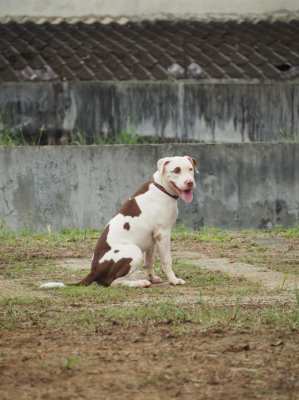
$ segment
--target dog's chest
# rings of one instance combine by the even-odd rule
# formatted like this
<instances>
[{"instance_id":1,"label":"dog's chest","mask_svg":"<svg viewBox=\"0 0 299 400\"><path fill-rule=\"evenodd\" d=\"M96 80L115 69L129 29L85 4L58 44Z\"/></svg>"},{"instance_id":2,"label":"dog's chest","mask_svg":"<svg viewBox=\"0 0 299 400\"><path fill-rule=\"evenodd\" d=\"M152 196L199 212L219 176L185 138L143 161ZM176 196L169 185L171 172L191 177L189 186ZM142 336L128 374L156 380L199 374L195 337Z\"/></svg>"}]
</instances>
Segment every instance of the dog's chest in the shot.
<instances>
[{"instance_id":1,"label":"dog's chest","mask_svg":"<svg viewBox=\"0 0 299 400\"><path fill-rule=\"evenodd\" d=\"M177 208L172 206L165 207L163 204L153 203L145 207L141 207L142 212L139 219L135 219L132 223L132 236L135 242L141 249L145 250L149 248L153 245L154 239L154 235L163 230L170 230L174 224L176 220L177 214Z\"/></svg>"},{"instance_id":2,"label":"dog's chest","mask_svg":"<svg viewBox=\"0 0 299 400\"><path fill-rule=\"evenodd\" d=\"M138 198L136 200L141 211L140 216L140 220L144 222L146 225L151 226L151 228L160 226L160 227L165 229L170 228L173 226L176 220L178 212L177 207L177 203L173 199L169 198L162 193L158 193L154 194L149 193L148 195L141 196Z\"/></svg>"},{"instance_id":3,"label":"dog's chest","mask_svg":"<svg viewBox=\"0 0 299 400\"><path fill-rule=\"evenodd\" d=\"M154 237L153 239L154 234L162 230L170 230L177 218L177 204L172 198L168 199L162 192L162 196L159 194L155 196L149 194L136 197L137 205L140 211L137 216L118 214L111 220L109 225L110 227L109 241L112 243L134 243L144 251L145 251L153 245Z\"/></svg>"}]
</instances>

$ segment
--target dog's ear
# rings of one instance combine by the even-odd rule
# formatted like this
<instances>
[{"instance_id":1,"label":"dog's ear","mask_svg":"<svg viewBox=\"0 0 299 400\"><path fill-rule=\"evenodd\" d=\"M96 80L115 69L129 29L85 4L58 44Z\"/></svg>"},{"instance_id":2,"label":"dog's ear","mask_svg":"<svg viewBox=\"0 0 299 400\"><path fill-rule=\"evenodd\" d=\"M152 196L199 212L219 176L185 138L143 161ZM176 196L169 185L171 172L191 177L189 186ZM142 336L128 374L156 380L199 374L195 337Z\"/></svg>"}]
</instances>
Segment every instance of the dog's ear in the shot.
<instances>
[{"instance_id":1,"label":"dog's ear","mask_svg":"<svg viewBox=\"0 0 299 400\"><path fill-rule=\"evenodd\" d=\"M165 171L165 167L170 161L171 160L167 157L163 158L162 158L158 160L157 164L157 168L161 176L162 175L163 175Z\"/></svg>"},{"instance_id":2,"label":"dog's ear","mask_svg":"<svg viewBox=\"0 0 299 400\"><path fill-rule=\"evenodd\" d=\"M197 165L197 161L193 158L189 156L185 155L184 157L188 159L190 161L194 168L195 169Z\"/></svg>"}]
</instances>

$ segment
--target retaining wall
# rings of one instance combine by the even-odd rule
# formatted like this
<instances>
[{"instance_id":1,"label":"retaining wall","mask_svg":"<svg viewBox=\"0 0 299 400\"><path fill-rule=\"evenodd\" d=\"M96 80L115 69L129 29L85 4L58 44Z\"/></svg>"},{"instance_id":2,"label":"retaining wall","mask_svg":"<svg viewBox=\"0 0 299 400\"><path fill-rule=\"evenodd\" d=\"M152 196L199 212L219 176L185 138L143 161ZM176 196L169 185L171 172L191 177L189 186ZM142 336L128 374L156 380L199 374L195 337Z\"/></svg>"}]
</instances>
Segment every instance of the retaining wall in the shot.
<instances>
[{"instance_id":1,"label":"retaining wall","mask_svg":"<svg viewBox=\"0 0 299 400\"><path fill-rule=\"evenodd\" d=\"M53 231L65 228L101 228L111 217L124 200L142 183L149 178L156 168L156 162L161 156L190 154L199 161L199 172L194 200L191 205L180 204L180 214L179 221L191 227L214 226L229 228L263 228L278 225L291 226L299 223L299 144L285 143L283 144L238 144L142 145L130 146L126 145L104 146L61 146L0 148L0 218L2 223L13 229L47 230L48 225Z\"/></svg>"},{"instance_id":2,"label":"retaining wall","mask_svg":"<svg viewBox=\"0 0 299 400\"><path fill-rule=\"evenodd\" d=\"M76 131L86 136L88 142L94 142L103 137L112 137L123 131L132 131L141 135L180 140L193 140L203 142L241 142L294 140L299 140L299 82L238 83L234 82L221 83L203 82L168 82L73 82L9 83L1 85L0 98L0 115L3 125L10 130L22 130L25 135L39 137L41 130L51 134Z\"/></svg>"}]
</instances>

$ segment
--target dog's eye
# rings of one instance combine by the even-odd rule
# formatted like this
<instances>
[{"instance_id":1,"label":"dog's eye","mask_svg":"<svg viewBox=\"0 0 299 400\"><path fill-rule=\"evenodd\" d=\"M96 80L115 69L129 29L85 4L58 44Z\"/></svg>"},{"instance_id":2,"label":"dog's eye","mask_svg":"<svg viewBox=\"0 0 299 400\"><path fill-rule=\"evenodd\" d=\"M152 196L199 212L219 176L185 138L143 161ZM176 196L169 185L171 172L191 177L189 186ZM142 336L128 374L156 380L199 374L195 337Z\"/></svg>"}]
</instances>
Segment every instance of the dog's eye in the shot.
<instances>
[{"instance_id":1,"label":"dog's eye","mask_svg":"<svg viewBox=\"0 0 299 400\"><path fill-rule=\"evenodd\" d=\"M174 174L179 174L181 172L181 168L180 167L176 167L172 172L176 173Z\"/></svg>"},{"instance_id":2,"label":"dog's eye","mask_svg":"<svg viewBox=\"0 0 299 400\"><path fill-rule=\"evenodd\" d=\"M189 171L193 171L193 168L189 168Z\"/></svg>"}]
</instances>

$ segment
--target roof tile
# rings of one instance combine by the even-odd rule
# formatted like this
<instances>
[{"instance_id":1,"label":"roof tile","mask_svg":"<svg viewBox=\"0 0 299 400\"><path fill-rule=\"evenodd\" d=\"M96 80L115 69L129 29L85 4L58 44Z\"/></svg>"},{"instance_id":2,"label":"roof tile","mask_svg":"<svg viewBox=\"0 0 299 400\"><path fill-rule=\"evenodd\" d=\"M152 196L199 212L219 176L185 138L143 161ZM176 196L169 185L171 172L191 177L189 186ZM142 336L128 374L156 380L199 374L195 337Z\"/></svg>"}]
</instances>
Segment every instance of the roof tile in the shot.
<instances>
[{"instance_id":1,"label":"roof tile","mask_svg":"<svg viewBox=\"0 0 299 400\"><path fill-rule=\"evenodd\" d=\"M73 20L71 24L57 18L50 23L46 20L37 23L30 21L0 23L0 81L43 80L150 80L189 79L188 68L193 62L203 70L202 74L197 74L197 79L255 79L264 80L271 79L280 80L296 78L299 65L299 20L279 21L260 21L256 23L248 21L212 21L208 22L192 20L160 20L136 22L123 20L122 24L111 21L100 21L91 17L85 22ZM172 66L177 64L185 71L175 77L169 73Z\"/></svg>"}]
</instances>

